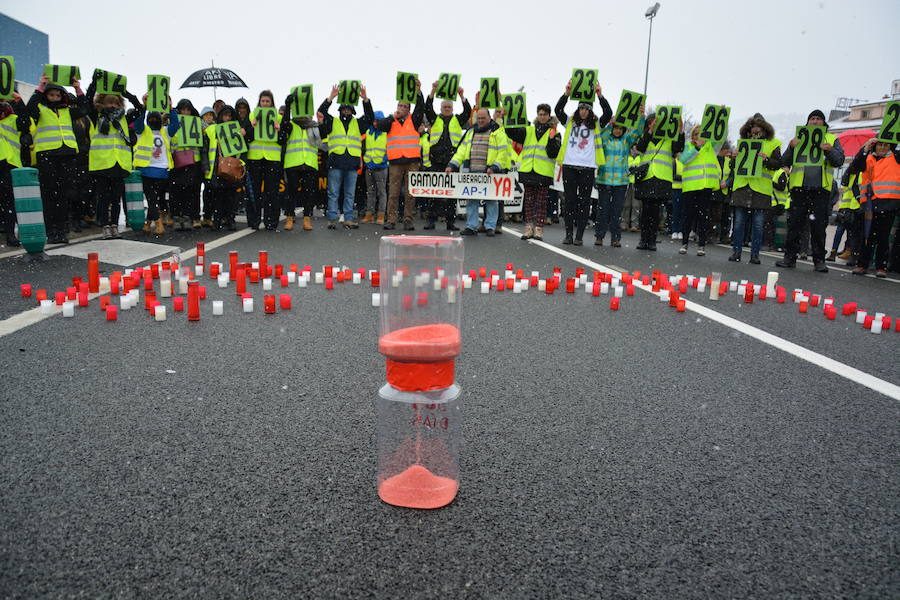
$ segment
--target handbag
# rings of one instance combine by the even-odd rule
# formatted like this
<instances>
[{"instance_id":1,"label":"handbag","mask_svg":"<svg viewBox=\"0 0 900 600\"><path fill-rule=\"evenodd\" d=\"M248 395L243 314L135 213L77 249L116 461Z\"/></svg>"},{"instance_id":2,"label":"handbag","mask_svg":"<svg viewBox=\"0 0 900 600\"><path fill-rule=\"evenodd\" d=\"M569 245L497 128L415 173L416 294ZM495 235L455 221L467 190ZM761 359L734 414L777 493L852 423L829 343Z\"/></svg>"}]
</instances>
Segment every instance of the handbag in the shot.
<instances>
[{"instance_id":1,"label":"handbag","mask_svg":"<svg viewBox=\"0 0 900 600\"><path fill-rule=\"evenodd\" d=\"M245 173L245 169L244 165L238 158L232 157L223 157L219 156L215 174L220 178L229 183L235 184L240 182L244 179Z\"/></svg>"},{"instance_id":2,"label":"handbag","mask_svg":"<svg viewBox=\"0 0 900 600\"><path fill-rule=\"evenodd\" d=\"M173 158L174 168L181 168L189 166L195 163L194 158L194 150L189 149L187 150L178 150L173 153Z\"/></svg>"}]
</instances>

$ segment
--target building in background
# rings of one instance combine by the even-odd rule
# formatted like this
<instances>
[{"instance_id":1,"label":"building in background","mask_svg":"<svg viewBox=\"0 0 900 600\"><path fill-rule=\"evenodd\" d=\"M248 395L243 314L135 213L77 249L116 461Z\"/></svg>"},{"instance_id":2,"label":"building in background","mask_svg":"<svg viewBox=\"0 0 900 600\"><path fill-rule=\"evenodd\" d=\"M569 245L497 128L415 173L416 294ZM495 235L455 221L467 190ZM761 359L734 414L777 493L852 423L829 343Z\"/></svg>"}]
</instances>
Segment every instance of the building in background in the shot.
<instances>
[{"instance_id":1,"label":"building in background","mask_svg":"<svg viewBox=\"0 0 900 600\"><path fill-rule=\"evenodd\" d=\"M875 101L866 101L844 98L839 98L835 108L829 113L829 132L836 134L846 131L860 129L870 129L877 132L881 125L887 103L896 100L900 100L900 79L896 79L892 82L890 94L885 94L882 99Z\"/></svg>"},{"instance_id":2,"label":"building in background","mask_svg":"<svg viewBox=\"0 0 900 600\"><path fill-rule=\"evenodd\" d=\"M38 83L45 64L49 63L49 36L44 33L0 12L0 55L13 56L15 62L17 89L21 96L27 99L31 94Z\"/></svg>"}]
</instances>

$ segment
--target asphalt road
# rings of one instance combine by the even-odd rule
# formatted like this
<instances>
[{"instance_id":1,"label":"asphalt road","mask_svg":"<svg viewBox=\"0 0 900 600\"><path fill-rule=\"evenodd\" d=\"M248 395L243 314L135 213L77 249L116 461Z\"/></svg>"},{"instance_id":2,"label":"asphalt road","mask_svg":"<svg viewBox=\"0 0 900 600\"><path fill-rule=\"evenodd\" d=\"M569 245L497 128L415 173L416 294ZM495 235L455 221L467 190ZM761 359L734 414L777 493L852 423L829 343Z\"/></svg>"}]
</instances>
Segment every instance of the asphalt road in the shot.
<instances>
[{"instance_id":1,"label":"asphalt road","mask_svg":"<svg viewBox=\"0 0 900 600\"><path fill-rule=\"evenodd\" d=\"M275 315L243 314L233 288L219 290L211 281L199 324L179 313L158 324L139 309L123 312L118 323L105 323L95 300L72 319L53 316L0 338L0 597L166 597L679 598L734 597L883 598L900 596L900 404L898 400L690 311L681 314L641 290L613 313L606 298L559 292L463 294L463 352L457 364L465 417L460 495L452 505L436 511L415 511L382 504L375 493L374 398L384 378L369 284L290 288L295 308ZM900 383L900 333L872 334L844 317L828 322L817 308L802 316L796 306L768 301L745 305L732 293L716 303L689 292L687 298L895 385ZM252 261L265 248L273 262L377 268L379 229L257 232L207 252L207 260L226 262L229 249ZM636 235L625 234L626 248L564 247L582 257L622 269L700 275L719 270L725 278L763 282L775 259L758 266L728 263L726 249L713 248L706 257L680 256L668 241L654 254L635 251ZM780 282L900 317L899 283L800 268L782 273ZM18 295L19 282L61 291L72 276L86 273L85 260L55 256L38 266L17 258L0 259L0 320L34 307ZM508 234L466 240L466 267L574 270L579 262ZM159 241L188 248L191 235L171 233ZM213 318L209 300L224 299L226 315ZM557 245L561 232L550 227L546 241Z\"/></svg>"}]
</instances>

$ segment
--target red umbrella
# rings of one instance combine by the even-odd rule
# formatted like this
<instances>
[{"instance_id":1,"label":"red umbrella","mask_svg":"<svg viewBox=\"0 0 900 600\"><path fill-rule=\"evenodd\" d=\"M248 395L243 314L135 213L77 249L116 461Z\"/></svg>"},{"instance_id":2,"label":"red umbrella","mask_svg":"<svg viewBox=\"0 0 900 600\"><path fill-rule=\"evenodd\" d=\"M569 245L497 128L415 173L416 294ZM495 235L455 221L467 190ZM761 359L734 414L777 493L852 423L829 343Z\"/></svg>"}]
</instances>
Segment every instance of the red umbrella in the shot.
<instances>
[{"instance_id":1,"label":"red umbrella","mask_svg":"<svg viewBox=\"0 0 900 600\"><path fill-rule=\"evenodd\" d=\"M835 136L840 142L847 159L852 159L858 152L861 147L870 139L876 136L876 132L870 129L855 129L841 132Z\"/></svg>"}]
</instances>

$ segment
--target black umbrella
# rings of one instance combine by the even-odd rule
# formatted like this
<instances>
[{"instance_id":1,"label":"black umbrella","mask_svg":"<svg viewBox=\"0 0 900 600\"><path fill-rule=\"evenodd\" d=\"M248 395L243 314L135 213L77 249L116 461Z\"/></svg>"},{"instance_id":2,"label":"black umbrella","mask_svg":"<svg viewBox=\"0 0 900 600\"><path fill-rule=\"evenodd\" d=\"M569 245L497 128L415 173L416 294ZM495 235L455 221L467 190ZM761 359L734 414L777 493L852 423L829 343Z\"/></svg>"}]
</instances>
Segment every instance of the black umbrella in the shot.
<instances>
[{"instance_id":1,"label":"black umbrella","mask_svg":"<svg viewBox=\"0 0 900 600\"><path fill-rule=\"evenodd\" d=\"M235 73L231 70L217 67L213 66L196 71L189 76L180 87L182 88L193 87L213 87L215 96L215 88L220 87L241 87L248 88L247 84Z\"/></svg>"}]
</instances>

